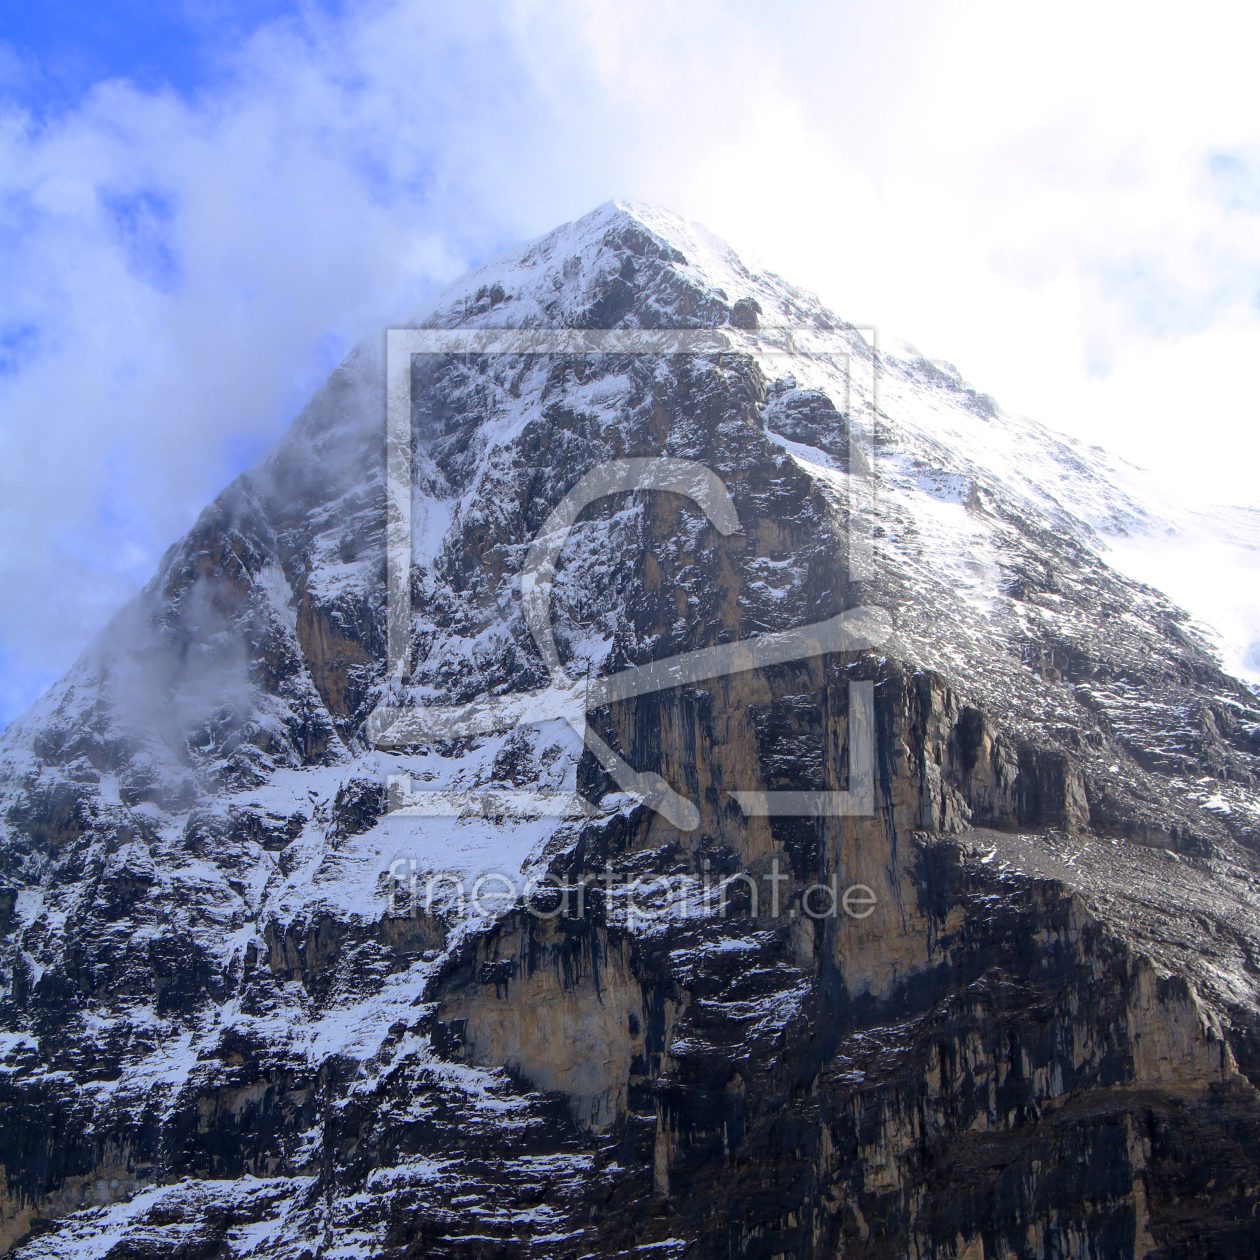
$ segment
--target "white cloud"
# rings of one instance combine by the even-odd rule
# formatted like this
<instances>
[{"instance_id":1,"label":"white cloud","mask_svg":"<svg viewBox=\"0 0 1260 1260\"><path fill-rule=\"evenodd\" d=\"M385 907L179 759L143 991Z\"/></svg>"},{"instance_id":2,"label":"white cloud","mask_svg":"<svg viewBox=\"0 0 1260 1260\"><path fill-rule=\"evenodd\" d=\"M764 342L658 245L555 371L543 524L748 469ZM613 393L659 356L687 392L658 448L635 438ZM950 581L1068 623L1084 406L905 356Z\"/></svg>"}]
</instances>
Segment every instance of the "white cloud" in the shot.
<instances>
[{"instance_id":1,"label":"white cloud","mask_svg":"<svg viewBox=\"0 0 1260 1260\"><path fill-rule=\"evenodd\" d=\"M791 275L807 277L833 305L916 341L928 353L955 360L972 380L1010 406L1177 475L1200 497L1254 500L1257 395L1249 365L1260 357L1260 167L1254 161L1258 131L1250 56L1260 18L1247 6L1222 6L1193 24L1172 8L1065 5L1052 13L1006 5L954 5L938 20L908 75L896 60L883 67L899 91L878 96L877 145L854 141L856 128L826 109L822 90L807 74L798 88L787 73L783 100L794 103L800 125L763 140L783 178L759 181L733 205L725 193L741 156L737 145L718 155L692 188L699 212L717 229L757 243L766 260ZM1186 417L1198 418L1187 439Z\"/></svg>"},{"instance_id":2,"label":"white cloud","mask_svg":"<svg viewBox=\"0 0 1260 1260\"><path fill-rule=\"evenodd\" d=\"M1064 5L1049 13L1005 5L820 5L571 3L366 4L335 20L313 12L263 29L237 51L232 77L192 99L105 82L71 111L39 124L10 107L0 119L0 441L0 582L0 721L65 665L248 453L273 436L346 344L379 328L480 256L624 193L662 201L742 243L789 277L817 288L841 313L910 337L1013 407L1188 477L1199 492L1255 502L1256 393L1249 365L1260 359L1257 126L1250 90L1256 18L1241 4L1191 24L1174 8Z\"/></svg>"}]
</instances>

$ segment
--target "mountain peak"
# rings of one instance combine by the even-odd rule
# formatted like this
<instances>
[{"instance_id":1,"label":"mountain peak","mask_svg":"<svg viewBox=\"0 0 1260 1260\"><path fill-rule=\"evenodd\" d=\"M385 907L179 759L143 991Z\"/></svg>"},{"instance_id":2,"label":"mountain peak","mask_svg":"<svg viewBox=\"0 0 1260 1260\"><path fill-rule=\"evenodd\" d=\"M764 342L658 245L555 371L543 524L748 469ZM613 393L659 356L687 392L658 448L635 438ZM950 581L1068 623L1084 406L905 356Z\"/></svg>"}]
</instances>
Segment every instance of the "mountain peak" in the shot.
<instances>
[{"instance_id":1,"label":"mountain peak","mask_svg":"<svg viewBox=\"0 0 1260 1260\"><path fill-rule=\"evenodd\" d=\"M1101 560L1095 526L1142 514L1090 454L1000 410L947 364L872 349L811 298L665 210L617 201L489 261L441 293L414 322L433 328L734 328L721 351L688 354L431 352L410 363L410 456L389 491L410 500L404 676L387 665L385 401L378 348L363 346L333 373L274 450L217 497L90 653L0 740L0 1152L7 1176L0 1246L38 1228L39 1255L113 1255L141 1239L153 1255L433 1254L654 1255L1023 1254L1140 1254L1154 1236L1169 1254L1251 1254L1260 1151L1258 982L1260 708L1158 591L1125 580ZM386 708L423 723L436 709L459 720L392 743L372 739L368 718ZM661 465L700 471L726 516L672 483L634 480ZM828 628L875 610L879 639L822 639ZM811 329L801 351L746 334L759 323ZM866 528L872 562L852 564L853 529ZM539 584L547 586L545 652L536 633ZM691 809L666 813L662 785Z\"/></svg>"},{"instance_id":2,"label":"mountain peak","mask_svg":"<svg viewBox=\"0 0 1260 1260\"><path fill-rule=\"evenodd\" d=\"M772 274L750 269L728 243L664 208L633 201L610 201L545 235L509 249L450 284L408 322L420 327L576 328L684 328L717 327L729 322L738 303L755 304L771 316L769 322L787 322L822 312L817 302Z\"/></svg>"}]
</instances>

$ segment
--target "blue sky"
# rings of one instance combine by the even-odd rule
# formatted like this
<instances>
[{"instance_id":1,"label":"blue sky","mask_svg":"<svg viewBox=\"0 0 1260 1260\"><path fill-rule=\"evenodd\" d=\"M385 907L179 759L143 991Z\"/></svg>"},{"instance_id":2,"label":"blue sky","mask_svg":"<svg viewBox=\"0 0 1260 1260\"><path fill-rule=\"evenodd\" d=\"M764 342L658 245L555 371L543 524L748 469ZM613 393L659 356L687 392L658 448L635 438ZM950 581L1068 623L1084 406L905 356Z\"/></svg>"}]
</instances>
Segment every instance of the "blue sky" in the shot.
<instances>
[{"instance_id":1,"label":"blue sky","mask_svg":"<svg viewBox=\"0 0 1260 1260\"><path fill-rule=\"evenodd\" d=\"M748 0L616 3L593 0L329 3L15 4L0 5L0 532L0 724L11 718L67 667L219 489L266 448L348 346L399 318L474 262L621 194L660 202L705 224L785 275L814 288L839 312L949 360L1002 403L1173 476L1186 497L1260 503L1254 471L1260 450L1254 363L1260 360L1260 137L1250 57L1260 33L1253 5L1221 5L1193 24L1174 6L1061 3L1052 16L1003 3L833 0L774 7Z\"/></svg>"},{"instance_id":2,"label":"blue sky","mask_svg":"<svg viewBox=\"0 0 1260 1260\"><path fill-rule=\"evenodd\" d=\"M76 105L95 84L108 78L124 78L146 92L169 88L188 95L211 88L233 72L233 55L243 41L263 24L300 16L305 6L286 0L144 0L132 3L94 3L89 0L63 0L55 5L6 0L0 7L0 36L20 70L9 75L9 89L26 107L42 116Z\"/></svg>"}]
</instances>

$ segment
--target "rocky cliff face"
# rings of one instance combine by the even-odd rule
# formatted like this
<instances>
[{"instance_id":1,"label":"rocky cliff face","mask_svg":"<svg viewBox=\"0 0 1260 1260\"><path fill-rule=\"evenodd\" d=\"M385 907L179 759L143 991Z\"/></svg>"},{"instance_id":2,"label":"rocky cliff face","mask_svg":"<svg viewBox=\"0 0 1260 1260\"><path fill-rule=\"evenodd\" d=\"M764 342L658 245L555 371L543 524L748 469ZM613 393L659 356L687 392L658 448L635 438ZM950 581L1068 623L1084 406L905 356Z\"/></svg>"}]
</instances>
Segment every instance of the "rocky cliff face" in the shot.
<instances>
[{"instance_id":1,"label":"rocky cliff face","mask_svg":"<svg viewBox=\"0 0 1260 1260\"><path fill-rule=\"evenodd\" d=\"M1148 508L1116 489L1091 453L1015 417L908 347L881 354L807 294L747 268L721 243L656 210L609 205L460 281L419 321L427 328L714 328L727 348L691 356L462 354L417 358L412 376L412 619L406 683L386 671L384 386L379 358L366 348L343 363L270 456L225 491L70 675L3 736L0 1243L24 1256L307 1256L1101 1257L1248 1256L1260 1253L1260 700L1218 666L1182 612L1102 562L1099 532L1154 528ZM597 677L878 607L892 629L874 651L831 652L616 700L590 714L593 729L635 769L659 773L700 815L685 831L617 787L558 713L491 734L373 748L363 723L382 701L411 709L538 691L549 676L523 615L520 570L551 509L594 466L642 455L696 460L722 478L740 522L724 535L685 496L643 490L600 500L583 513L558 560L550 616L566 673ZM748 815L731 793L850 790L860 730L853 684L871 687L873 810L834 816ZM876 504L872 571L850 566L850 428L873 414ZM540 792L584 800L584 808L546 817ZM781 327L795 329L794 355L772 352Z\"/></svg>"}]
</instances>

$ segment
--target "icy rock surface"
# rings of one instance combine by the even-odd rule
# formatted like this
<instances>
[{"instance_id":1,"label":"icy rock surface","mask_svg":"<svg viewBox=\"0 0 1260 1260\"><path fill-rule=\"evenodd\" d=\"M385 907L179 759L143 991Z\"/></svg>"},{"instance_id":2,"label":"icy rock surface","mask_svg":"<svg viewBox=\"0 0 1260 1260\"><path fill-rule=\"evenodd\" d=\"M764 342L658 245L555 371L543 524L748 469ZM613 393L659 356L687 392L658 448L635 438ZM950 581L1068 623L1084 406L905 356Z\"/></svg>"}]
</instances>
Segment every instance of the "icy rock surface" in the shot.
<instances>
[{"instance_id":1,"label":"icy rock surface","mask_svg":"<svg viewBox=\"0 0 1260 1260\"><path fill-rule=\"evenodd\" d=\"M698 356L453 356L417 360L413 373L413 619L407 684L386 678L383 364L370 346L345 360L266 459L226 489L70 674L6 731L1 744L0 1244L25 1256L683 1256L741 1257L1250 1256L1260 1235L1260 702L1182 609L1107 565L1107 552L1169 529L1156 500L1103 456L1015 416L909 346L879 351L807 293L747 267L720 240L651 207L613 203L471 273L416 319L422 328L715 328L732 349ZM430 745L371 749L362 723L383 699L416 706L541 689L548 673L522 617L520 569L549 511L596 464L650 454L697 460L721 475L741 523L724 538L682 497L631 493L588 508L566 543L553 589L552 626L568 673L600 675L878 605L894 628L878 651L830 655L640 696L591 714L592 726L635 768L657 772L699 808L700 827L683 833L612 785L564 721ZM730 792L847 787L850 681L875 684L876 813L872 817L745 818ZM390 813L390 777L473 802L495 788L582 796L588 814L554 819L523 807L426 818ZM876 517L872 575L849 570L850 425L875 410ZM491 872L591 884L581 910L542 918L489 883L479 912L453 888ZM802 894L833 879L874 893L870 916L807 917ZM658 917L638 915L625 888L650 881ZM769 354L766 335L792 327L799 354ZM406 881L450 876L410 908ZM741 871L722 912L712 889Z\"/></svg>"}]
</instances>

